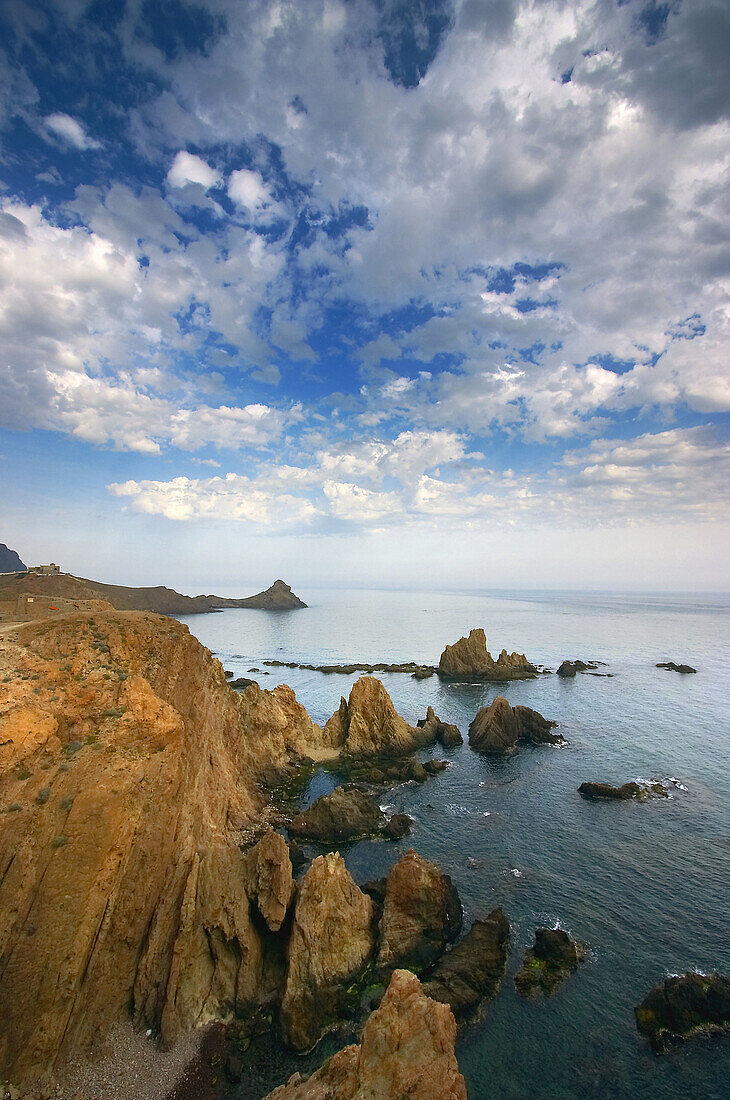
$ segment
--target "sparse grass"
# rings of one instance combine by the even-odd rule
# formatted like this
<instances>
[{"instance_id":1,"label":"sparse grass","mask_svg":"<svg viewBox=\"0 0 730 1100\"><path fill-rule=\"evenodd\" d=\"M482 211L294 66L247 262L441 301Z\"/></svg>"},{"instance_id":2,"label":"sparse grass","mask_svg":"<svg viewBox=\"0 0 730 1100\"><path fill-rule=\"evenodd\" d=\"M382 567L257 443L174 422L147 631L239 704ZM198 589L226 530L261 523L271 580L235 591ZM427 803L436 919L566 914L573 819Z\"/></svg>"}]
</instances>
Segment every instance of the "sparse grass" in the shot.
<instances>
[{"instance_id":1,"label":"sparse grass","mask_svg":"<svg viewBox=\"0 0 730 1100\"><path fill-rule=\"evenodd\" d=\"M32 776L32 772L26 767L22 766L18 766L15 772L16 778L20 780L27 780Z\"/></svg>"},{"instance_id":2,"label":"sparse grass","mask_svg":"<svg viewBox=\"0 0 730 1100\"><path fill-rule=\"evenodd\" d=\"M83 743L77 739L64 745L62 750L66 756L74 756L79 750L83 748Z\"/></svg>"},{"instance_id":3,"label":"sparse grass","mask_svg":"<svg viewBox=\"0 0 730 1100\"><path fill-rule=\"evenodd\" d=\"M40 790L36 798L36 802L40 805L44 805L48 800L50 796L51 792L51 787L45 787Z\"/></svg>"},{"instance_id":4,"label":"sparse grass","mask_svg":"<svg viewBox=\"0 0 730 1100\"><path fill-rule=\"evenodd\" d=\"M61 806L63 810L69 812L74 802L74 796L65 796L61 801Z\"/></svg>"},{"instance_id":5,"label":"sparse grass","mask_svg":"<svg viewBox=\"0 0 730 1100\"><path fill-rule=\"evenodd\" d=\"M59 849L63 847L68 843L68 839L65 835L59 835L55 837L51 843L51 847L54 849Z\"/></svg>"}]
</instances>

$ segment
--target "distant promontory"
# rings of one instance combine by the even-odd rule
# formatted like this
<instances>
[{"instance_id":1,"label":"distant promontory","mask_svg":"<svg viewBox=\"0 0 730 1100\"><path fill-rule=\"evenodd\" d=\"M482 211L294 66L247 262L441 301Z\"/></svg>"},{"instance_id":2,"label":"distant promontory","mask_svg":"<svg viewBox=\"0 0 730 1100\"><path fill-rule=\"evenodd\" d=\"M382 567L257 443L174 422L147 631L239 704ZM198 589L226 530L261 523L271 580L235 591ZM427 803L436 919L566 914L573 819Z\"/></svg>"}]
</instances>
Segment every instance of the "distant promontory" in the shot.
<instances>
[{"instance_id":1,"label":"distant promontory","mask_svg":"<svg viewBox=\"0 0 730 1100\"><path fill-rule=\"evenodd\" d=\"M0 544L0 574L9 573L22 572L26 570L26 565L24 564L16 551L11 549L4 544Z\"/></svg>"}]
</instances>

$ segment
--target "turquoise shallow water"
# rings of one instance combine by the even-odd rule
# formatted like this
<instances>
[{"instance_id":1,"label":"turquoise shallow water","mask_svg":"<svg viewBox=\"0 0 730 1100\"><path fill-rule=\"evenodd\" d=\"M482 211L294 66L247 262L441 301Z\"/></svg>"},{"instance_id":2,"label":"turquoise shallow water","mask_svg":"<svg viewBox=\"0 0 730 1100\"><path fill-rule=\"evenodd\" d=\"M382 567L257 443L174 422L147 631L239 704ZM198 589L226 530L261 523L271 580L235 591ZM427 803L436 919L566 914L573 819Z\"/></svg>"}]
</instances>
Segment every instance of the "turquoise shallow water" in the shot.
<instances>
[{"instance_id":1,"label":"turquoise shallow water","mask_svg":"<svg viewBox=\"0 0 730 1100\"><path fill-rule=\"evenodd\" d=\"M730 1099L730 1036L684 1044L658 1059L636 1033L632 1011L655 981L689 968L730 970L730 730L727 716L730 657L730 597L606 595L342 592L300 591L310 608L294 613L235 611L188 618L189 628L239 676L268 658L314 663L411 659L436 664L442 648L475 626L485 627L491 652L516 649L553 668L565 657L605 660L613 678L577 677L566 682L555 676L501 686L417 681L397 673L381 677L401 714L413 723L432 705L443 720L457 723L464 734L477 709L499 692L558 721L566 747L524 748L505 760L481 757L465 746L432 754L450 758L451 767L422 786L406 785L385 793L383 802L416 818L413 836L397 843L360 842L342 854L359 881L382 873L411 844L454 876L464 905L466 924L500 904L513 925L508 977L481 1024L461 1033L457 1053L472 1100L582 1100L586 1098L673 1100ZM588 960L554 997L542 1002L523 1002L511 982L537 925L558 921L588 946ZM670 802L611 805L587 803L576 793L580 781L593 779L619 783L635 777L673 777L688 789L674 788ZM315 720L324 722L356 677L272 668L261 686L289 683ZM654 668L656 661L690 662L699 674L684 676ZM312 799L331 781L316 775L305 798Z\"/></svg>"}]
</instances>

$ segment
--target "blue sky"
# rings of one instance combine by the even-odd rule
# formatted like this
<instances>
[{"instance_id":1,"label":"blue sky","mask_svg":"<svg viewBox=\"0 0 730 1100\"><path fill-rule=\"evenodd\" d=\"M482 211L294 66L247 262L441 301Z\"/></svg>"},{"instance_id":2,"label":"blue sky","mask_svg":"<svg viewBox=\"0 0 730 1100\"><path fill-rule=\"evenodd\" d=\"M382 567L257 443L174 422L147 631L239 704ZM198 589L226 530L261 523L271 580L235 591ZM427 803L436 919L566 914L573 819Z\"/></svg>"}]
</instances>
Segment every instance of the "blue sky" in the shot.
<instances>
[{"instance_id":1,"label":"blue sky","mask_svg":"<svg viewBox=\"0 0 730 1100\"><path fill-rule=\"evenodd\" d=\"M461 0L311 0L307 2L7 0L0 10L0 537L31 562L52 557L74 572L123 581L214 588L287 577L292 583L528 587L726 588L728 539L728 203L730 7L722 0Z\"/></svg>"}]
</instances>

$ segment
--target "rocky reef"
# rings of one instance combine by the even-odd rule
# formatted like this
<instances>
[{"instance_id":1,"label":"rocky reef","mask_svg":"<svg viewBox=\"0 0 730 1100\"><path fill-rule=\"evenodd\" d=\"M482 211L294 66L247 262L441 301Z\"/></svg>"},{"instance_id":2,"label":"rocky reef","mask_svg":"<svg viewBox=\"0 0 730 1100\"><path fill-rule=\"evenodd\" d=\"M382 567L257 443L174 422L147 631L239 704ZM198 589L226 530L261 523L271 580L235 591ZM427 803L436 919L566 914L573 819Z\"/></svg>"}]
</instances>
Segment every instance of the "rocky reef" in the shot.
<instances>
[{"instance_id":1,"label":"rocky reef","mask_svg":"<svg viewBox=\"0 0 730 1100\"><path fill-rule=\"evenodd\" d=\"M468 635L452 645L447 645L441 655L438 668L439 675L446 678L465 678L501 682L531 678L537 675L538 671L525 655L516 653L509 654L503 649L496 661L487 650L485 631L480 628L474 628Z\"/></svg>"},{"instance_id":2,"label":"rocky reef","mask_svg":"<svg viewBox=\"0 0 730 1100\"><path fill-rule=\"evenodd\" d=\"M513 708L503 696L497 696L490 705L480 709L470 725L468 735L470 746L477 751L493 753L504 753L513 750L519 741L536 745L561 743L564 739L561 735L550 732L558 723L546 719L538 712L528 707L518 705Z\"/></svg>"},{"instance_id":3,"label":"rocky reef","mask_svg":"<svg viewBox=\"0 0 730 1100\"><path fill-rule=\"evenodd\" d=\"M639 1033L648 1038L657 1053L663 1052L674 1042L702 1034L710 1034L730 1030L730 976L717 973L706 975L695 972L689 972L683 975L671 977L654 987L634 1012Z\"/></svg>"},{"instance_id":4,"label":"rocky reef","mask_svg":"<svg viewBox=\"0 0 730 1100\"><path fill-rule=\"evenodd\" d=\"M508 920L501 908L496 908L484 919L475 921L466 936L441 958L424 987L427 995L450 1006L457 1021L475 1022L486 1004L496 996L505 973L509 949L510 928Z\"/></svg>"},{"instance_id":5,"label":"rocky reef","mask_svg":"<svg viewBox=\"0 0 730 1100\"><path fill-rule=\"evenodd\" d=\"M683 674L692 674L697 672L698 670L688 664L680 664L670 661L655 664L657 668L673 671Z\"/></svg>"},{"instance_id":6,"label":"rocky reef","mask_svg":"<svg viewBox=\"0 0 730 1100\"><path fill-rule=\"evenodd\" d=\"M362 676L353 684L348 701L342 698L340 706L324 727L324 736L327 743L352 755L395 755L409 753L433 740L430 733L409 725L397 712L381 681L371 676Z\"/></svg>"},{"instance_id":7,"label":"rocky reef","mask_svg":"<svg viewBox=\"0 0 730 1100\"><path fill-rule=\"evenodd\" d=\"M411 819L402 813L389 820L373 797L352 784L336 788L328 794L322 796L306 810L294 817L287 826L291 836L325 843L336 843L352 841L359 838L384 836L396 838L405 835L409 831Z\"/></svg>"},{"instance_id":8,"label":"rocky reef","mask_svg":"<svg viewBox=\"0 0 730 1100\"><path fill-rule=\"evenodd\" d=\"M271 659L263 662L265 666L276 667L294 668L320 672L324 674L339 674L350 675L356 672L363 672L371 674L376 672L397 673L404 673L409 674L418 679L423 679L432 676L436 671L435 667L421 664L412 661L391 663L385 662L370 663L363 661L355 661L338 664L322 664L318 665Z\"/></svg>"},{"instance_id":9,"label":"rocky reef","mask_svg":"<svg viewBox=\"0 0 730 1100\"><path fill-rule=\"evenodd\" d=\"M629 781L620 786L613 786L607 783L595 782L583 782L578 789L579 793L584 797L589 799L628 800L644 801L654 798L669 798L669 792L666 786L659 781L640 782L634 781Z\"/></svg>"},{"instance_id":10,"label":"rocky reef","mask_svg":"<svg viewBox=\"0 0 730 1100\"><path fill-rule=\"evenodd\" d=\"M580 659L572 660L565 659L557 669L557 675L562 678L574 678L578 672L587 672L599 668L599 662L593 661L584 661Z\"/></svg>"},{"instance_id":11,"label":"rocky reef","mask_svg":"<svg viewBox=\"0 0 730 1100\"><path fill-rule=\"evenodd\" d=\"M455 1057L456 1022L448 1006L431 999L424 994L417 977L404 970L395 970L380 1005L367 1019L359 1045L346 1047L331 1058L315 1074L303 1081L297 1072L287 1083L270 1093L266 1100L402 1100L407 1097L417 1100L467 1100L466 1086Z\"/></svg>"},{"instance_id":12,"label":"rocky reef","mask_svg":"<svg viewBox=\"0 0 730 1100\"><path fill-rule=\"evenodd\" d=\"M562 929L538 928L535 933L535 942L533 947L526 955L522 966L515 977L515 986L519 994L528 998L532 998L553 993L577 967L585 956L585 949Z\"/></svg>"}]
</instances>

